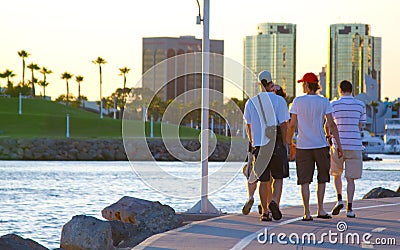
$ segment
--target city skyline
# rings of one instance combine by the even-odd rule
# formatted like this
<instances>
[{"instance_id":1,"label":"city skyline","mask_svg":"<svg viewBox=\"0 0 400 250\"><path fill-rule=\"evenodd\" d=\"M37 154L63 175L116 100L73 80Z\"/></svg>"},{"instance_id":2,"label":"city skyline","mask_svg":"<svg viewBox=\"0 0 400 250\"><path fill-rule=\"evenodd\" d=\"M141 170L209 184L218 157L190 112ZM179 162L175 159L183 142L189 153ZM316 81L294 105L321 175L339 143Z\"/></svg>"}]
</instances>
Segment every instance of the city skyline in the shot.
<instances>
[{"instance_id":1,"label":"city skyline","mask_svg":"<svg viewBox=\"0 0 400 250\"><path fill-rule=\"evenodd\" d=\"M65 85L60 75L66 71L86 77L81 84L82 94L88 96L90 100L98 100L99 75L97 67L90 62L100 56L109 62L103 66L103 96L108 96L117 88L123 86L123 78L119 74L119 69L126 66L132 69L127 76L127 87L134 87L141 77L142 59L142 37L182 36L187 35L202 38L202 26L195 23L198 8L196 1L161 1L131 2L126 0L89 2L73 0L66 2L61 1L40 0L33 2L26 0L16 0L3 3L4 13L0 16L3 32L0 49L0 73L10 68L17 76L12 79L15 85L22 79L22 63L16 51L25 50L32 54L26 59L27 63L33 62L51 69L54 73L46 76L50 83L45 92L54 98L65 93ZM396 87L396 63L400 55L400 50L397 44L400 35L396 34L398 19L396 11L400 5L396 0L384 0L380 2L355 0L351 1L340 0L331 5L321 5L320 1L312 0L299 2L290 0L277 2L250 0L243 4L220 0L210 2L210 39L224 40L225 48L225 56L243 64L243 37L255 34L257 23L280 22L297 24L297 56L296 79L300 78L306 72L310 71L318 74L328 61L328 49L329 25L340 23L363 23L371 25L373 36L382 37L382 98L387 96L392 100L400 96L400 91ZM70 91L77 97L77 84L71 80ZM232 92L231 96L242 98L241 93ZM2 87L6 84L4 79L0 79ZM37 86L37 94L43 91ZM35 74L40 80L43 75Z\"/></svg>"}]
</instances>

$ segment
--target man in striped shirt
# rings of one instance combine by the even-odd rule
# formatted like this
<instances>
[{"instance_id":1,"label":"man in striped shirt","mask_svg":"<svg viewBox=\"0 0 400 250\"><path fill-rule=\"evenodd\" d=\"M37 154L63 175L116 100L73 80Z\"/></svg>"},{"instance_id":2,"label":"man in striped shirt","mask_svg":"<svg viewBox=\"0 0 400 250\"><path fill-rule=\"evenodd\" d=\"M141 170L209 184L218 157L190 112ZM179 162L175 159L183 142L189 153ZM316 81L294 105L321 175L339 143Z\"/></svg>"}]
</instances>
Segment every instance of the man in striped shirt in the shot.
<instances>
[{"instance_id":1,"label":"man in striped shirt","mask_svg":"<svg viewBox=\"0 0 400 250\"><path fill-rule=\"evenodd\" d=\"M334 183L338 200L332 211L332 215L338 215L340 211L344 206L342 199L342 182L341 177L345 166L345 177L347 181L347 204L346 209L347 213L347 217L354 218L355 214L352 209L352 205L355 189L355 179L361 178L362 172L362 150L363 150L361 134L362 124L366 122L366 109L364 103L355 99L352 95L352 84L347 80L340 82L339 89L341 97L339 100L332 102L333 116L337 125L340 139L343 151L343 158L338 158L337 153L334 146L331 149L331 166L330 173L334 178ZM333 141L334 145L336 146L334 139Z\"/></svg>"}]
</instances>

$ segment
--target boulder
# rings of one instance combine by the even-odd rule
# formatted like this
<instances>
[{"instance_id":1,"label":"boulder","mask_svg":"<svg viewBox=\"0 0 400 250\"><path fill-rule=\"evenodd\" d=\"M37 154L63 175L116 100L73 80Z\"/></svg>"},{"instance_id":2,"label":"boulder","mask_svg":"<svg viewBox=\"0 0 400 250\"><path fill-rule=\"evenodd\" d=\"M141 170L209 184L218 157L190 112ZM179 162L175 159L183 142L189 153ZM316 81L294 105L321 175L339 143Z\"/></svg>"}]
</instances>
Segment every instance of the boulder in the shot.
<instances>
[{"instance_id":1,"label":"boulder","mask_svg":"<svg viewBox=\"0 0 400 250\"><path fill-rule=\"evenodd\" d=\"M146 230L141 230L138 226L131 223L124 223L120 221L114 221L109 221L110 225L111 225L112 233L113 244L119 248L127 248L131 249L133 247L137 245L144 240L154 234Z\"/></svg>"},{"instance_id":2,"label":"boulder","mask_svg":"<svg viewBox=\"0 0 400 250\"><path fill-rule=\"evenodd\" d=\"M375 188L370 191L365 195L364 194L363 199L383 198L390 197L400 197L400 193L387 189L380 187L376 188Z\"/></svg>"},{"instance_id":3,"label":"boulder","mask_svg":"<svg viewBox=\"0 0 400 250\"><path fill-rule=\"evenodd\" d=\"M110 223L105 221L102 221L93 217L82 215L78 215L73 217L70 221L65 224L62 229L60 244L60 248L67 250L101 249L108 250L114 250L115 248L113 244L112 231Z\"/></svg>"},{"instance_id":4,"label":"boulder","mask_svg":"<svg viewBox=\"0 0 400 250\"><path fill-rule=\"evenodd\" d=\"M8 235L1 236L0 239L0 249L7 249L14 250L12 249L25 250L48 250L48 248L46 248L38 243L30 239L25 239L17 235L13 234L6 234Z\"/></svg>"},{"instance_id":5,"label":"boulder","mask_svg":"<svg viewBox=\"0 0 400 250\"><path fill-rule=\"evenodd\" d=\"M137 225L140 230L147 231L154 233L160 233L177 227L181 225L181 222L175 214L175 212L170 206L159 203L131 197L125 196L117 202L107 207L102 210L102 216L108 220L118 220L124 222L128 222Z\"/></svg>"}]
</instances>

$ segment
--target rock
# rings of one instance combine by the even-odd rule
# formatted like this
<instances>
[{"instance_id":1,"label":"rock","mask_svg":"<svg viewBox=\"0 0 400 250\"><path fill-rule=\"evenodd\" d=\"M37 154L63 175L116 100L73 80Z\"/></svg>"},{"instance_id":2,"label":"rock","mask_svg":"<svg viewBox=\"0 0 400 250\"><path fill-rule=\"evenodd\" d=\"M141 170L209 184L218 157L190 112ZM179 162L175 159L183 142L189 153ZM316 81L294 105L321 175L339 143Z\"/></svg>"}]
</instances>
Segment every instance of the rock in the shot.
<instances>
[{"instance_id":1,"label":"rock","mask_svg":"<svg viewBox=\"0 0 400 250\"><path fill-rule=\"evenodd\" d=\"M125 196L117 202L107 207L102 210L102 216L108 220L118 220L124 222L128 222L137 225L140 230L146 230L155 233L160 233L177 227L181 225L181 222L175 214L175 212L170 206L164 205L158 202L154 202L136 198Z\"/></svg>"},{"instance_id":2,"label":"rock","mask_svg":"<svg viewBox=\"0 0 400 250\"><path fill-rule=\"evenodd\" d=\"M0 249L8 249L12 250L16 249L21 250L48 250L48 248L46 248L38 243L30 239L25 239L17 235L13 234L6 234L8 235L1 236L0 239Z\"/></svg>"},{"instance_id":3,"label":"rock","mask_svg":"<svg viewBox=\"0 0 400 250\"><path fill-rule=\"evenodd\" d=\"M400 193L387 189L380 187L376 188L375 188L370 191L365 195L364 194L363 199L383 198L390 197L400 197Z\"/></svg>"},{"instance_id":4,"label":"rock","mask_svg":"<svg viewBox=\"0 0 400 250\"><path fill-rule=\"evenodd\" d=\"M138 226L131 223L124 223L120 221L109 221L112 231L112 238L115 246L119 248L129 248L129 249L135 246L144 240L152 235L152 233L148 231L144 230L140 230Z\"/></svg>"},{"instance_id":5,"label":"rock","mask_svg":"<svg viewBox=\"0 0 400 250\"><path fill-rule=\"evenodd\" d=\"M114 250L115 248L113 244L112 235L112 231L110 223L105 221L102 221L93 217L83 215L79 215L73 217L70 221L65 224L62 229L60 244L60 248L67 250L99 249L110 250Z\"/></svg>"},{"instance_id":6,"label":"rock","mask_svg":"<svg viewBox=\"0 0 400 250\"><path fill-rule=\"evenodd\" d=\"M398 188L396 191L398 193L400 193L400 184Z\"/></svg>"}]
</instances>

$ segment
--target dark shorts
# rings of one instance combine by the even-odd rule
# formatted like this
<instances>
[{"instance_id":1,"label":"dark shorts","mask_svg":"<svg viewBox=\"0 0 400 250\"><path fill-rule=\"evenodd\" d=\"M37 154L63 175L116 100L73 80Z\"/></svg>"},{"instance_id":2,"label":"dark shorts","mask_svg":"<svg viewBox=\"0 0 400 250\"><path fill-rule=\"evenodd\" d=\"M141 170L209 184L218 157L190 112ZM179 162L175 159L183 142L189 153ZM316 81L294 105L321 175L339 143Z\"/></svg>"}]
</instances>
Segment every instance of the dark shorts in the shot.
<instances>
[{"instance_id":1,"label":"dark shorts","mask_svg":"<svg viewBox=\"0 0 400 250\"><path fill-rule=\"evenodd\" d=\"M266 182L270 181L271 177L271 176L275 179L281 179L285 178L289 176L289 165L287 153L287 149L286 148L282 142L281 139L277 139L275 145L274 150L271 156L270 162L266 162L267 166L264 172L259 176L258 180L262 182ZM260 150L260 146L254 147L253 154L257 160L258 155Z\"/></svg>"},{"instance_id":2,"label":"dark shorts","mask_svg":"<svg viewBox=\"0 0 400 250\"><path fill-rule=\"evenodd\" d=\"M313 181L314 170L316 164L318 173L317 175L318 183L323 183L330 182L330 177L329 173L330 167L330 158L329 147L323 147L325 148L309 149L296 149L296 169L298 181L297 182L298 185L310 183Z\"/></svg>"}]
</instances>

